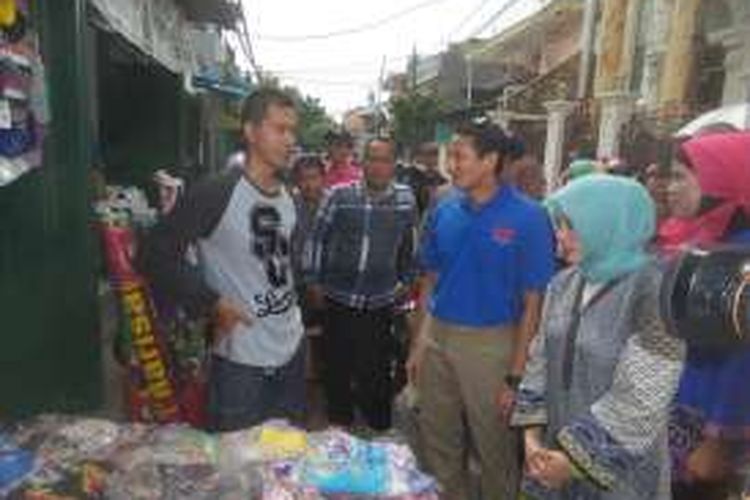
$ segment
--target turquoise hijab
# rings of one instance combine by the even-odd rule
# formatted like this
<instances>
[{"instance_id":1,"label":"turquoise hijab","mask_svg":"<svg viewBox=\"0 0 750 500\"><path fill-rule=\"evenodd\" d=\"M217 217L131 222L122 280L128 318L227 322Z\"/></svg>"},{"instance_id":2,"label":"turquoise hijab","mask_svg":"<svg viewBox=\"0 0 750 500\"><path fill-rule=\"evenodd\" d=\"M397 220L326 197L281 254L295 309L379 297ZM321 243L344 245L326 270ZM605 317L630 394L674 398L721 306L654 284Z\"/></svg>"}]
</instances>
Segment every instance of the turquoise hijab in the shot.
<instances>
[{"instance_id":1,"label":"turquoise hijab","mask_svg":"<svg viewBox=\"0 0 750 500\"><path fill-rule=\"evenodd\" d=\"M573 180L578 179L591 174L596 173L596 163L594 160L586 159L579 159L572 162L569 167L568 172L568 176L569 180Z\"/></svg>"},{"instance_id":2,"label":"turquoise hijab","mask_svg":"<svg viewBox=\"0 0 750 500\"><path fill-rule=\"evenodd\" d=\"M579 266L586 279L593 283L605 283L642 267L650 261L646 246L654 235L656 218L654 204L645 188L633 180L604 174L593 174L572 182L548 198L547 203L554 218L560 214L567 218L580 240L582 248L582 259Z\"/></svg>"}]
</instances>

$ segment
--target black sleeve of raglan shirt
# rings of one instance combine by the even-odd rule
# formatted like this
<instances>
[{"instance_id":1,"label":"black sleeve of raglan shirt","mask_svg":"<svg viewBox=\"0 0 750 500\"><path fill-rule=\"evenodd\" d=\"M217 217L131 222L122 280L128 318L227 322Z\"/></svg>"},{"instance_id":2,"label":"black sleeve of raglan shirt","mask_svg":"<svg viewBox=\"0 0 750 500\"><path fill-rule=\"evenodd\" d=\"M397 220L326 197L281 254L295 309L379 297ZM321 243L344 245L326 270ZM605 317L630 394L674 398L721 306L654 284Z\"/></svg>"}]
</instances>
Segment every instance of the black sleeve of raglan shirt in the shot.
<instances>
[{"instance_id":1,"label":"black sleeve of raglan shirt","mask_svg":"<svg viewBox=\"0 0 750 500\"><path fill-rule=\"evenodd\" d=\"M138 267L147 278L155 291L184 308L191 317L198 317L210 313L219 298L219 294L207 285L199 269L188 262L185 255L189 245L201 239L209 237L219 223L229 203L233 191L242 174L242 170L234 169L220 175L200 182L179 199L173 211L165 217L150 231L143 244L138 259Z\"/></svg>"}]
</instances>

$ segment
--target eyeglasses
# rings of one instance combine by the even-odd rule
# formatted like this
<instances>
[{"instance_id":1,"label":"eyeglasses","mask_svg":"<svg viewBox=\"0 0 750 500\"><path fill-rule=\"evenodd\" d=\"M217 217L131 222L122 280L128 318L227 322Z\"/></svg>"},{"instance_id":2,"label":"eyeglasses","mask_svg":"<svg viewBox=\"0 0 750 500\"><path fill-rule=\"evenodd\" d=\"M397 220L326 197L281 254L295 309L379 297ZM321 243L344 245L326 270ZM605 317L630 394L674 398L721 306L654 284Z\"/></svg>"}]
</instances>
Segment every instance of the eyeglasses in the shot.
<instances>
[{"instance_id":1,"label":"eyeglasses","mask_svg":"<svg viewBox=\"0 0 750 500\"><path fill-rule=\"evenodd\" d=\"M552 215L552 221L555 231L567 231L572 230L573 226L569 218L560 210L555 210Z\"/></svg>"}]
</instances>

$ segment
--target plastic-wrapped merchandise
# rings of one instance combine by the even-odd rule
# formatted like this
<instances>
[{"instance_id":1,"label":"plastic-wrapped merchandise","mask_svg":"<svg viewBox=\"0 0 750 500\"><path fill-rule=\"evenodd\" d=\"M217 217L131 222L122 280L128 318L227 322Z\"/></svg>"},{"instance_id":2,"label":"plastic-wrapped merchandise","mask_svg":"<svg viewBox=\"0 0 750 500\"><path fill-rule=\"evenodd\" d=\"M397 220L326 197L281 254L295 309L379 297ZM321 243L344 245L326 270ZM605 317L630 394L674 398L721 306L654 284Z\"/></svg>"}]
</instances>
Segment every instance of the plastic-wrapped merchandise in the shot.
<instances>
[{"instance_id":1,"label":"plastic-wrapped merchandise","mask_svg":"<svg viewBox=\"0 0 750 500\"><path fill-rule=\"evenodd\" d=\"M255 427L250 429L246 430L225 433L219 436L219 447L218 465L219 469L222 473L231 474L249 466L262 463L264 460L263 452L259 444L261 428Z\"/></svg>"},{"instance_id":2,"label":"plastic-wrapped merchandise","mask_svg":"<svg viewBox=\"0 0 750 500\"><path fill-rule=\"evenodd\" d=\"M250 429L222 434L219 438L219 467L222 472L231 473L249 466L256 466L267 462L291 460L299 458L306 454L309 448L308 437L307 433L290 425L284 421L270 421L262 425Z\"/></svg>"},{"instance_id":3,"label":"plastic-wrapped merchandise","mask_svg":"<svg viewBox=\"0 0 750 500\"><path fill-rule=\"evenodd\" d=\"M63 465L67 463L85 460L106 459L119 447L128 442L135 442L141 439L150 431L149 427L133 425L123 425L101 419L92 419L53 415L43 415L24 425L14 434L16 441L21 445L34 451L44 462Z\"/></svg>"},{"instance_id":4,"label":"plastic-wrapped merchandise","mask_svg":"<svg viewBox=\"0 0 750 500\"><path fill-rule=\"evenodd\" d=\"M263 479L261 467L256 466L249 466L230 473L220 473L219 485L214 498L222 500L253 500L263 498Z\"/></svg>"},{"instance_id":5,"label":"plastic-wrapped merchandise","mask_svg":"<svg viewBox=\"0 0 750 500\"><path fill-rule=\"evenodd\" d=\"M37 465L34 455L30 451L22 449L16 446L8 436L0 433L0 497L4 497L27 477L32 474Z\"/></svg>"},{"instance_id":6,"label":"plastic-wrapped merchandise","mask_svg":"<svg viewBox=\"0 0 750 500\"><path fill-rule=\"evenodd\" d=\"M259 498L262 485L260 473L253 467L231 473L220 473L213 464L172 464L155 461L142 461L133 464L128 468L118 468L108 477L105 498L115 500L211 500L215 499L228 500L243 500Z\"/></svg>"},{"instance_id":7,"label":"plastic-wrapped merchandise","mask_svg":"<svg viewBox=\"0 0 750 500\"><path fill-rule=\"evenodd\" d=\"M156 469L160 466L185 467L204 467L215 469L217 453L217 440L209 434L183 426L166 426L155 428L147 437L133 446L120 449L111 459L113 467L119 475L129 476L133 470L136 476L152 466Z\"/></svg>"},{"instance_id":8,"label":"plastic-wrapped merchandise","mask_svg":"<svg viewBox=\"0 0 750 500\"><path fill-rule=\"evenodd\" d=\"M60 427L57 432L50 435L48 440L41 445L37 452L42 456L56 462L75 461L75 460L104 458L109 453L119 444L122 430L118 425L108 421L92 419L83 419Z\"/></svg>"},{"instance_id":9,"label":"plastic-wrapped merchandise","mask_svg":"<svg viewBox=\"0 0 750 500\"><path fill-rule=\"evenodd\" d=\"M171 499L200 500L214 498L219 485L218 471L213 466L202 464L185 464L181 465L161 463L154 461L139 462L124 470L118 469L108 477L106 491L106 497L114 500L150 500Z\"/></svg>"},{"instance_id":10,"label":"plastic-wrapped merchandise","mask_svg":"<svg viewBox=\"0 0 750 500\"><path fill-rule=\"evenodd\" d=\"M94 462L83 462L70 465L65 469L42 466L8 496L10 500L47 500L74 499L103 500L104 482L109 472L104 465Z\"/></svg>"},{"instance_id":11,"label":"plastic-wrapped merchandise","mask_svg":"<svg viewBox=\"0 0 750 500\"><path fill-rule=\"evenodd\" d=\"M216 453L216 440L208 434L182 426L167 426L156 428L141 445L121 451L114 459L114 470L106 482L106 497L114 499L139 499L146 500L168 498L203 499L213 495L219 481L218 472L215 466Z\"/></svg>"},{"instance_id":12,"label":"plastic-wrapped merchandise","mask_svg":"<svg viewBox=\"0 0 750 500\"><path fill-rule=\"evenodd\" d=\"M290 426L285 422L281 421L279 422L269 422L261 427L258 441L264 460L282 460L300 457L308 451L308 439L307 434L303 431Z\"/></svg>"},{"instance_id":13,"label":"plastic-wrapped merchandise","mask_svg":"<svg viewBox=\"0 0 750 500\"><path fill-rule=\"evenodd\" d=\"M0 487L7 486L2 498L44 500L65 498L131 500L210 500L283 500L362 499L373 498L399 500L437 500L438 489L433 479L419 471L409 447L394 441L367 441L341 431L329 431L309 434L282 422L271 422L249 430L221 435L211 435L183 425L148 426L140 424L119 424L101 420L54 416L37 418L19 427L10 440L0 438ZM19 447L29 449L28 455L18 454ZM14 490L6 489L11 480Z\"/></svg>"},{"instance_id":14,"label":"plastic-wrapped merchandise","mask_svg":"<svg viewBox=\"0 0 750 500\"><path fill-rule=\"evenodd\" d=\"M379 443L378 445L383 447L388 458L388 472L390 479L387 495L397 497L406 496L414 494L420 494L425 496L419 498L428 498L430 494L436 494L438 489L435 479L421 471L413 453L407 445L392 443Z\"/></svg>"},{"instance_id":15,"label":"plastic-wrapped merchandise","mask_svg":"<svg viewBox=\"0 0 750 500\"><path fill-rule=\"evenodd\" d=\"M154 459L160 462L178 464L215 464L218 456L218 441L215 436L183 425L168 425L159 427L152 433L148 448L154 455Z\"/></svg>"},{"instance_id":16,"label":"plastic-wrapped merchandise","mask_svg":"<svg viewBox=\"0 0 750 500\"><path fill-rule=\"evenodd\" d=\"M293 462L279 462L266 465L263 469L262 496L262 500L325 500L323 494L316 490L314 487L303 484L299 479L299 470Z\"/></svg>"},{"instance_id":17,"label":"plastic-wrapped merchandise","mask_svg":"<svg viewBox=\"0 0 750 500\"><path fill-rule=\"evenodd\" d=\"M378 495L389 491L389 480L387 459L384 447L365 442L341 432L334 431L316 436L311 452L301 461L300 481L325 494L347 493L365 495Z\"/></svg>"},{"instance_id":18,"label":"plastic-wrapped merchandise","mask_svg":"<svg viewBox=\"0 0 750 500\"><path fill-rule=\"evenodd\" d=\"M98 498L102 496L105 478L113 468L112 460L119 450L142 440L146 437L152 428L140 425L122 425L99 419L84 419L66 416L44 415L19 426L14 435L15 441L36 454L38 466L26 479L20 488L22 493L18 493L18 498L46 498L53 493L61 497L74 498Z\"/></svg>"},{"instance_id":19,"label":"plastic-wrapped merchandise","mask_svg":"<svg viewBox=\"0 0 750 500\"><path fill-rule=\"evenodd\" d=\"M105 497L114 500L159 500L163 499L196 500L220 499L225 500L243 500L257 497L261 486L259 474L251 467L237 468L220 472L219 466L219 438L185 426L166 426L156 428L147 441L117 457L115 470L107 480Z\"/></svg>"},{"instance_id":20,"label":"plastic-wrapped merchandise","mask_svg":"<svg viewBox=\"0 0 750 500\"><path fill-rule=\"evenodd\" d=\"M289 475L301 484L308 486L324 494L342 494L369 497L375 496L379 498L403 498L409 496L415 496L419 498L437 498L437 485L431 477L419 471L413 455L407 446L388 442L370 442L362 440L340 431L328 431L310 435L310 452L301 460L292 466L292 471Z\"/></svg>"}]
</instances>

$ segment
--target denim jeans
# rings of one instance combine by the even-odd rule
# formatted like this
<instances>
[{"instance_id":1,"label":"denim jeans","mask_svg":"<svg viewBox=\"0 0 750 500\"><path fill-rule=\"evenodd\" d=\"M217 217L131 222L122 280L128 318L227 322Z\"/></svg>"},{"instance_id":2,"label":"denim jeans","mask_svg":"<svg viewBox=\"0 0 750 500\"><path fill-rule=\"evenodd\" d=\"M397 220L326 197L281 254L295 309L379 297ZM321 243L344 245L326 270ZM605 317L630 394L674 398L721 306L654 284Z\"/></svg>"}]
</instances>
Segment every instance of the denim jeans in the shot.
<instances>
[{"instance_id":1,"label":"denim jeans","mask_svg":"<svg viewBox=\"0 0 750 500\"><path fill-rule=\"evenodd\" d=\"M223 432L244 429L257 425L269 419L278 418L289 419L292 423L303 424L305 409L305 382L304 378L305 358L305 347L303 341L291 360L283 366L270 368L244 365L219 356L213 356L211 364L209 382L209 425L212 431Z\"/></svg>"}]
</instances>

